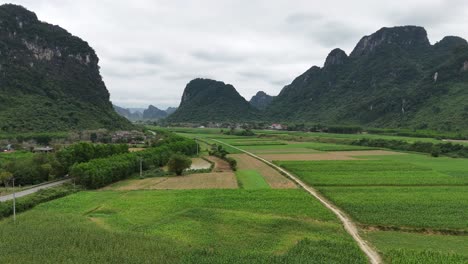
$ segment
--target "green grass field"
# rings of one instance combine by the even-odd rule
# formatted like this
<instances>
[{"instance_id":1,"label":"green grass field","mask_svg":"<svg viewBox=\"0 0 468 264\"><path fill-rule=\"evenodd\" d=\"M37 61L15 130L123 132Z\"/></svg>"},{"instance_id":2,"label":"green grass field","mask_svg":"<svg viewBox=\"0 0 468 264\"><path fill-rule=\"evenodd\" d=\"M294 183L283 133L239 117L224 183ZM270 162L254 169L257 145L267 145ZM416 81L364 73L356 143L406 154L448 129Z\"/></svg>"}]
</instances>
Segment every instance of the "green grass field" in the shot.
<instances>
[{"instance_id":1,"label":"green grass field","mask_svg":"<svg viewBox=\"0 0 468 264\"><path fill-rule=\"evenodd\" d=\"M15 227L10 219L0 221L0 263L170 263L367 263L366 259L352 239L345 232L334 216L314 199L301 190L270 190L142 191L120 192L111 191L83 192L43 204L18 216L18 222Z\"/></svg>"},{"instance_id":2,"label":"green grass field","mask_svg":"<svg viewBox=\"0 0 468 264\"><path fill-rule=\"evenodd\" d=\"M260 173L254 170L238 170L237 172L236 170L236 175L240 189L269 189L270 187L263 177Z\"/></svg>"}]
</instances>

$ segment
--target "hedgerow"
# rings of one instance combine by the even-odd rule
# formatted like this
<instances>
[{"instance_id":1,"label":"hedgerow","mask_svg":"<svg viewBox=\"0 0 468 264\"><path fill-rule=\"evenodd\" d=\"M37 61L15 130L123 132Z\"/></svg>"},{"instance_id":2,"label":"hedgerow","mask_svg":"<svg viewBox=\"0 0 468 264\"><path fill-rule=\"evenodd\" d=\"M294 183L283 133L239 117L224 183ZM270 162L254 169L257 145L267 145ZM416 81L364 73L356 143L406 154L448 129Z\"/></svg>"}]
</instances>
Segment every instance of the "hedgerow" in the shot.
<instances>
[{"instance_id":1,"label":"hedgerow","mask_svg":"<svg viewBox=\"0 0 468 264\"><path fill-rule=\"evenodd\" d=\"M76 178L78 183L89 189L96 189L126 178L139 171L141 159L143 168L145 170L151 167L158 167L166 165L172 153L181 153L187 155L192 155L196 153L197 147L195 141L178 137L171 137L170 142L158 147L152 148L141 152L116 155L106 158L90 160L89 162L76 164L71 168L70 175Z\"/></svg>"}]
</instances>

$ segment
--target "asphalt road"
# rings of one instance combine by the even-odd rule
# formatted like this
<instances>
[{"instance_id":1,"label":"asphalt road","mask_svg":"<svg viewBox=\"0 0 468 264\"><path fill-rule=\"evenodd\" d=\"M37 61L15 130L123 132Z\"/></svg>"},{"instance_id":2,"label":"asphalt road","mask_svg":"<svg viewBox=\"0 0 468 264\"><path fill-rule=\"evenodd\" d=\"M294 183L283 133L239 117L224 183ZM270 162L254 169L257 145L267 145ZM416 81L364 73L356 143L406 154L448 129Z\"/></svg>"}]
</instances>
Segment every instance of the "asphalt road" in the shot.
<instances>
[{"instance_id":1,"label":"asphalt road","mask_svg":"<svg viewBox=\"0 0 468 264\"><path fill-rule=\"evenodd\" d=\"M58 186L71 181L71 179L65 179L63 180L56 181L49 183L43 184L18 192L15 193L16 198L22 197L36 192L43 189L47 189L53 187ZM13 200L13 194L8 194L10 195L0 196L0 202L4 202L6 201Z\"/></svg>"},{"instance_id":2,"label":"asphalt road","mask_svg":"<svg viewBox=\"0 0 468 264\"><path fill-rule=\"evenodd\" d=\"M318 200L336 215L342 223L345 229L353 238L357 243L362 251L365 253L368 258L370 263L374 264L378 264L382 263L382 259L376 250L369 245L368 242L361 238L356 225L344 212L333 204L320 194L317 190L310 186L306 184L298 178L282 168L276 165L271 162L260 157L252 153L246 151L237 147L231 145L218 140L212 139L212 140L236 149L245 153L263 162L279 171L295 182L310 194Z\"/></svg>"}]
</instances>

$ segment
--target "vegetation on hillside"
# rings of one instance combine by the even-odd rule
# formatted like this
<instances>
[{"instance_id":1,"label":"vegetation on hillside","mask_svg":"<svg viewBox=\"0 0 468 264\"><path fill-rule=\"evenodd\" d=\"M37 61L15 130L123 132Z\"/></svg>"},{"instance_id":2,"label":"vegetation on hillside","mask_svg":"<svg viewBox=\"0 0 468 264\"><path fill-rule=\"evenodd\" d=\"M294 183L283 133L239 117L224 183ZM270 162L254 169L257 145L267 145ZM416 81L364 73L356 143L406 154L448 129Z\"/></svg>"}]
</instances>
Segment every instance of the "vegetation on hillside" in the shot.
<instances>
[{"instance_id":1,"label":"vegetation on hillside","mask_svg":"<svg viewBox=\"0 0 468 264\"><path fill-rule=\"evenodd\" d=\"M84 41L72 35L62 28L39 21L35 14L22 7L10 4L0 5L0 73L2 77L0 84L0 131L7 132L26 131L65 131L75 129L93 129L104 128L113 129L132 128L129 122L115 113L109 100L109 94L99 72L98 58L93 49Z\"/></svg>"}]
</instances>

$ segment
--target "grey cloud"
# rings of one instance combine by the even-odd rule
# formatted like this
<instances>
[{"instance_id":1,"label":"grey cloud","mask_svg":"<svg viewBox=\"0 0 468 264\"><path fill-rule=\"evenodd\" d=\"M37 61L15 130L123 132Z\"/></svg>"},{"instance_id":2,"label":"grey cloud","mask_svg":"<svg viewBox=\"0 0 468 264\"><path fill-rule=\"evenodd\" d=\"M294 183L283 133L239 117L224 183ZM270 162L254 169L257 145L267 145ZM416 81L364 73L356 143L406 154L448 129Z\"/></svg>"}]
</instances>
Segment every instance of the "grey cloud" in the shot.
<instances>
[{"instance_id":1,"label":"grey cloud","mask_svg":"<svg viewBox=\"0 0 468 264\"><path fill-rule=\"evenodd\" d=\"M324 17L320 14L316 13L294 13L287 16L286 21L287 23L291 24L308 23L317 21L322 19Z\"/></svg>"},{"instance_id":2,"label":"grey cloud","mask_svg":"<svg viewBox=\"0 0 468 264\"><path fill-rule=\"evenodd\" d=\"M222 51L196 51L191 53L191 55L195 58L199 60L211 62L240 62L245 61L248 57L235 54L231 54L225 51L221 52Z\"/></svg>"},{"instance_id":3,"label":"grey cloud","mask_svg":"<svg viewBox=\"0 0 468 264\"><path fill-rule=\"evenodd\" d=\"M185 85L192 79L198 77L217 79L234 85L246 99L261 90L273 95L278 94L282 88L313 65L322 65L332 48L342 48L349 53L362 36L370 34L384 26L394 26L404 24L414 24L425 26L430 36L438 40L447 35L468 36L468 0L436 0L386 1L364 0L347 1L337 0L244 0L206 0L202 1L190 0L178 1L144 0L131 1L125 0L102 1L86 0L75 1L67 0L10 0L35 11L40 19L52 24L57 24L88 42L96 51L100 59L101 71L112 100L126 107L154 105L161 107L178 105Z\"/></svg>"}]
</instances>

